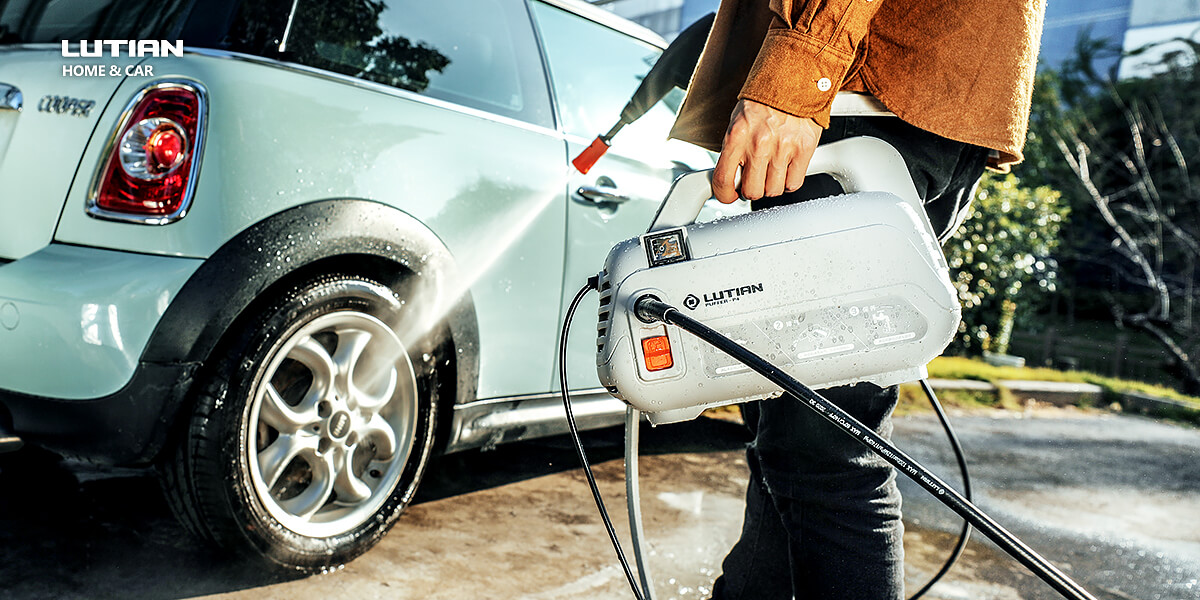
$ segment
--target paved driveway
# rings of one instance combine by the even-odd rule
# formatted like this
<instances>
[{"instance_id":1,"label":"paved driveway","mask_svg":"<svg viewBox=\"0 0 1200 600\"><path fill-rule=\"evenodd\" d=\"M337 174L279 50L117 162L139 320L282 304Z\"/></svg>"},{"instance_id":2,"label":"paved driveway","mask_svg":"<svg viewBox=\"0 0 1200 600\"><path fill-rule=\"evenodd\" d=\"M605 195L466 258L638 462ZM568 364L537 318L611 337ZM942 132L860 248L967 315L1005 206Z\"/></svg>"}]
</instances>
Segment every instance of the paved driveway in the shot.
<instances>
[{"instance_id":1,"label":"paved driveway","mask_svg":"<svg viewBox=\"0 0 1200 600\"><path fill-rule=\"evenodd\" d=\"M558 438L436 460L418 501L376 549L336 573L300 579L271 575L198 548L171 519L150 474L138 471L98 471L82 465L37 469L34 479L0 474L0 596L19 598L272 598L298 600L334 597L417 599L622 599L630 597L567 440ZM1085 416L1056 412L1030 419L960 416L955 421L971 456L982 507L1080 580L1100 598L1196 598L1200 563L1200 432L1137 418ZM740 450L744 437L739 424L703 420L646 431L642 494L659 600L704 598L739 527L746 473ZM965 559L928 598L976 600L1056 597L1052 591L988 544L973 542ZM911 590L936 570L953 541L954 516L914 486L906 485L907 547ZM617 527L625 531L620 430L588 433L588 446ZM949 453L932 417L902 418L896 440L909 452L953 482Z\"/></svg>"}]
</instances>

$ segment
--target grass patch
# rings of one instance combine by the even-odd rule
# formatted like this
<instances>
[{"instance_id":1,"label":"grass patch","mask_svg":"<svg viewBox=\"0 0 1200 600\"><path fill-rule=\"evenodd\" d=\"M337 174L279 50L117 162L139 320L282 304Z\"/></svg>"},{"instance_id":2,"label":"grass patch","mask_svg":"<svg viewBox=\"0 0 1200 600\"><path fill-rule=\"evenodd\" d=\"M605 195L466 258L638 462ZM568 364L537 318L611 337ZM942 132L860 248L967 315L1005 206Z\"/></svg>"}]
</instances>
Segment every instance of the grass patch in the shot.
<instances>
[{"instance_id":1,"label":"grass patch","mask_svg":"<svg viewBox=\"0 0 1200 600\"><path fill-rule=\"evenodd\" d=\"M1109 395L1115 396L1121 393L1134 392L1181 401L1200 410L1200 399L1183 394L1175 390L1161 385L1108 377L1084 371L1062 371L1046 368L1014 367L999 367L990 365L980 360L961 357L938 357L931 362L928 368L930 378L959 379L985 381L996 384L1004 380L1022 380L1097 384Z\"/></svg>"},{"instance_id":2,"label":"grass patch","mask_svg":"<svg viewBox=\"0 0 1200 600\"><path fill-rule=\"evenodd\" d=\"M1118 401L1122 393L1134 392L1184 402L1188 407L1166 407L1156 412L1156 416L1200 425L1200 399L1157 384L1118 379L1083 371L1061 371L1049 368L1013 367L999 367L990 365L980 360L961 357L938 357L928 365L929 378L983 381L995 385L995 390L940 389L936 393L944 406L966 409L997 409L1020 410L1024 408L1011 391L1004 387L1003 380L1047 381L1071 383L1084 383L1098 385L1104 390L1104 398L1099 406L1108 406ZM900 385L899 403L894 414L902 416L931 410L928 400L917 383ZM734 406L708 410L708 416L735 420L739 418ZM1078 406L1088 407L1095 402L1089 399Z\"/></svg>"},{"instance_id":3,"label":"grass patch","mask_svg":"<svg viewBox=\"0 0 1200 600\"><path fill-rule=\"evenodd\" d=\"M966 409L1000 408L1001 404L998 395L993 391L986 391L955 389L936 390L939 401L943 405ZM901 385L899 391L899 401L894 414L902 416L930 411L931 407L927 398L917 383Z\"/></svg>"},{"instance_id":4,"label":"grass patch","mask_svg":"<svg viewBox=\"0 0 1200 600\"><path fill-rule=\"evenodd\" d=\"M1046 368L1014 367L1001 367L990 365L980 360L961 357L939 357L930 363L928 369L930 378L984 381L997 386L995 391L954 390L948 389L938 390L938 395L943 404L962 408L990 407L1017 410L1022 408L1011 391L1004 387L1003 380L1019 380L1093 384L1102 388L1104 397L1099 405L1108 406L1119 401L1124 393L1138 393L1182 402L1186 407L1164 407L1155 411L1155 416L1200 425L1200 398L1189 396L1162 385L1114 378L1083 371L1062 371ZM928 401L916 383L901 386L900 406L896 409L899 415L928 410ZM1078 406L1089 407L1095 401L1085 401Z\"/></svg>"}]
</instances>

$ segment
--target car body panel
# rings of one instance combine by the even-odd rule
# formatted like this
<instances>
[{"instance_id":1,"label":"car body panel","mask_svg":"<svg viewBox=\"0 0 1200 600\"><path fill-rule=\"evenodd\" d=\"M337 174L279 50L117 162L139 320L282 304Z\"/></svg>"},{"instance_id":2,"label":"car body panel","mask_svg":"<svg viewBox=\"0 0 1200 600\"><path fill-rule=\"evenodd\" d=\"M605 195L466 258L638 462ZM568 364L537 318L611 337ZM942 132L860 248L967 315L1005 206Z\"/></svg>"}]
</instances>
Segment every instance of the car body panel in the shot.
<instances>
[{"instance_id":1,"label":"car body panel","mask_svg":"<svg viewBox=\"0 0 1200 600\"><path fill-rule=\"evenodd\" d=\"M67 76L62 73L63 66L85 65L107 69L136 63L137 59L83 58L63 60L60 46L33 46L0 48L0 82L18 89L24 98L21 111L0 109L0 209L0 258L18 259L46 246L51 240L70 186L84 146L92 135L100 115L124 76L83 77Z\"/></svg>"},{"instance_id":2,"label":"car body panel","mask_svg":"<svg viewBox=\"0 0 1200 600\"><path fill-rule=\"evenodd\" d=\"M454 256L477 306L481 345L502 349L482 358L479 393L486 397L546 391L553 357L537 348L554 347L565 235L564 146L558 133L502 118L489 118L400 90L372 84L344 85L337 75L320 76L243 57L189 54L182 58L154 60L156 77L202 81L210 92L207 143L194 198L188 216L173 224L158 227L99 221L83 213L89 183L77 177L56 237L61 242L204 259L247 226L296 205L332 198L362 198L381 202L407 212L436 232ZM96 136L82 159L85 166L101 164L101 136ZM127 98L155 79L128 79L115 96ZM284 270L292 267L284 257L263 256L262 268ZM116 120L116 101L100 125L110 131ZM303 231L297 231L293 243L306 243Z\"/></svg>"},{"instance_id":3,"label":"car body panel","mask_svg":"<svg viewBox=\"0 0 1200 600\"><path fill-rule=\"evenodd\" d=\"M132 376L144 348L157 323L177 293L203 261L52 244L17 261L0 266L0 378L4 388L15 392L65 399L89 399L110 394L122 388Z\"/></svg>"}]
</instances>

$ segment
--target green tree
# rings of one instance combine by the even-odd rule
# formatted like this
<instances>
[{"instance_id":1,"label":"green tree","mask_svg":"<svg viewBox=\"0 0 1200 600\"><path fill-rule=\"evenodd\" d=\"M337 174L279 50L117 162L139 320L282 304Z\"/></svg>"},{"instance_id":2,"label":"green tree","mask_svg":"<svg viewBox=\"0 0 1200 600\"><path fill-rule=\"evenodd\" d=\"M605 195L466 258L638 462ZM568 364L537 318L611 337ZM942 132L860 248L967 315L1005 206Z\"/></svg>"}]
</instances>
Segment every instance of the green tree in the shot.
<instances>
[{"instance_id":1,"label":"green tree","mask_svg":"<svg viewBox=\"0 0 1200 600\"><path fill-rule=\"evenodd\" d=\"M1060 229L1069 212L1067 206L1059 201L1061 194L1047 186L1032 188L1023 186L1015 175L987 174L982 180L971 209L971 216L946 245L947 258L963 310L963 319L953 348L959 352L976 353L985 350L1001 354L1006 353L1014 324L1020 313L1028 314L1034 296L1055 291L1057 283L1054 253L1058 244Z\"/></svg>"},{"instance_id":2,"label":"green tree","mask_svg":"<svg viewBox=\"0 0 1200 600\"><path fill-rule=\"evenodd\" d=\"M1200 259L1200 180L1190 164L1200 153L1200 49L1194 40L1171 40L1182 43L1184 50L1167 54L1155 76L1114 82L1082 68L1084 59L1066 65L1062 71L1045 73L1039 78L1027 151L1032 160L1017 170L1027 181L1052 182L1073 209L1071 235L1063 241L1063 278L1070 290L1069 308L1074 309L1076 299L1089 298L1094 312L1107 314L1117 326L1141 333L1161 346L1172 358L1172 370L1184 383L1184 391L1200 392L1200 327L1193 315L1198 293L1195 284L1197 263Z\"/></svg>"}]
</instances>

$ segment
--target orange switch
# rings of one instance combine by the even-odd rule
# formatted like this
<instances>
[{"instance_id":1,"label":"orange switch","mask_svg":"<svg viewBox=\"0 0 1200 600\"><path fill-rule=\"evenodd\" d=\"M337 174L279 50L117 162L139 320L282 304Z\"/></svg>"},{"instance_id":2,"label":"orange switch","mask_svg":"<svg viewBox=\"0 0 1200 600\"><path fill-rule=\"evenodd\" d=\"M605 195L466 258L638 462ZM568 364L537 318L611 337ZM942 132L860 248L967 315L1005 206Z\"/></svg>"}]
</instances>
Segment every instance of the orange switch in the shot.
<instances>
[{"instance_id":1,"label":"orange switch","mask_svg":"<svg viewBox=\"0 0 1200 600\"><path fill-rule=\"evenodd\" d=\"M668 369L673 366L673 360L669 340L667 336L663 335L644 339L643 338L642 343L645 365L648 371L658 371Z\"/></svg>"}]
</instances>

